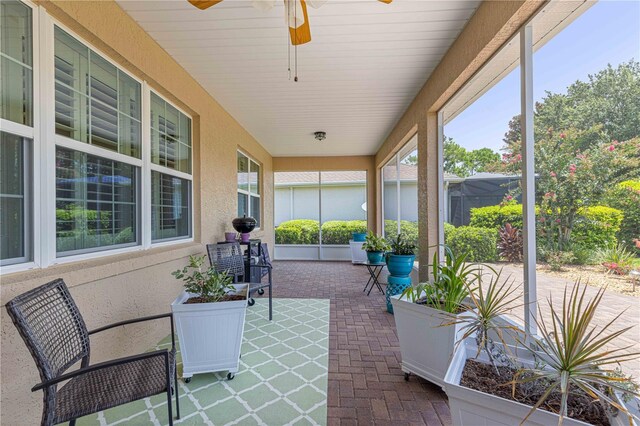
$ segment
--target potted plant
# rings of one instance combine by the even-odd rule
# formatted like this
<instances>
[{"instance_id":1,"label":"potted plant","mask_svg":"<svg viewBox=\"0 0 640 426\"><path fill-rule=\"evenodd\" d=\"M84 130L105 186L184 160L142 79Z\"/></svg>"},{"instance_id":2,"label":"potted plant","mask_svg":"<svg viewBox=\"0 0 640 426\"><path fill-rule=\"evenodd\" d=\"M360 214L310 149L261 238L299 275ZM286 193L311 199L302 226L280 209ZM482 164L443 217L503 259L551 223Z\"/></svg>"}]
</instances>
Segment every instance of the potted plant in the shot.
<instances>
[{"instance_id":1,"label":"potted plant","mask_svg":"<svg viewBox=\"0 0 640 426\"><path fill-rule=\"evenodd\" d=\"M558 309L549 299L550 316L545 320L540 310L540 319L536 320L541 336L516 337L517 345L509 351L510 342L496 340L496 320L501 317L500 308L490 315L480 308L488 304L477 296L472 300L477 309L475 319L468 317L459 321L468 332L457 349L445 378L445 389L448 396L453 424L457 426L482 424L571 425L604 424L619 425L637 425L638 411L637 402L638 386L618 369L610 367L621 361L637 358L638 354L621 353L622 349L604 349L607 345L633 327L612 331L611 327L623 312L603 327L591 325L604 292L601 288L592 300L585 300L586 285L581 287L578 281L568 295L566 287L562 306ZM496 298L506 300L508 291L502 289L494 291Z\"/></svg>"},{"instance_id":2,"label":"potted plant","mask_svg":"<svg viewBox=\"0 0 640 426\"><path fill-rule=\"evenodd\" d=\"M367 253L367 258L370 263L383 263L384 255L387 250L389 250L389 246L383 237L378 236L374 233L370 231L365 238L365 242L362 246L362 250L365 250Z\"/></svg>"},{"instance_id":3,"label":"potted plant","mask_svg":"<svg viewBox=\"0 0 640 426\"><path fill-rule=\"evenodd\" d=\"M455 322L457 317L465 314L468 309L466 302L470 286L479 278L480 266L466 263L467 254L455 255L449 247L444 247L445 258L443 263L439 263L437 253L433 256L432 267L432 282L407 287L402 294L391 297L402 357L401 366L407 380L412 373L440 386L444 387L444 377L454 350L458 328Z\"/></svg>"},{"instance_id":4,"label":"potted plant","mask_svg":"<svg viewBox=\"0 0 640 426\"><path fill-rule=\"evenodd\" d=\"M188 264L184 268L171 273L178 279L184 281L184 290L171 305L179 340L183 367L183 377L188 384L193 374L228 370L227 379L232 380L239 367L240 349L242 341L247 304L248 284L232 284L232 278L225 273L219 273L212 267L204 267L206 256L198 257L190 255Z\"/></svg>"},{"instance_id":5,"label":"potted plant","mask_svg":"<svg viewBox=\"0 0 640 426\"><path fill-rule=\"evenodd\" d=\"M391 276L398 277L408 277L412 270L415 259L415 244L403 239L404 238L402 233L397 235L396 239L390 242L390 250L386 258L387 267Z\"/></svg>"}]
</instances>

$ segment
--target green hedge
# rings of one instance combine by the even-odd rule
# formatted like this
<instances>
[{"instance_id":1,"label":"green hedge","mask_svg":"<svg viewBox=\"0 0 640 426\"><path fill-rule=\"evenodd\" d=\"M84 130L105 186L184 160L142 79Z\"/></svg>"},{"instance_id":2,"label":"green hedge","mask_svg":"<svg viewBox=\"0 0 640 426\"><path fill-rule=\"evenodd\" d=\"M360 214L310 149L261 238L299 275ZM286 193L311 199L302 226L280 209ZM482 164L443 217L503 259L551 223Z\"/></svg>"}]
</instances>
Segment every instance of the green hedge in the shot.
<instances>
[{"instance_id":1,"label":"green hedge","mask_svg":"<svg viewBox=\"0 0 640 426\"><path fill-rule=\"evenodd\" d=\"M367 222L364 220L354 220L352 221L328 221L322 224L322 240L323 244L347 245L352 238L352 232L367 233Z\"/></svg>"},{"instance_id":2,"label":"green hedge","mask_svg":"<svg viewBox=\"0 0 640 426\"><path fill-rule=\"evenodd\" d=\"M572 240L586 248L594 249L617 243L616 234L620 229L623 217L623 213L619 210L605 206L594 206L581 210L572 231ZM522 229L522 205L517 204L503 206L497 205L471 209L470 226L494 229L498 230L508 222L517 228ZM536 205L536 215L539 214L539 207Z\"/></svg>"},{"instance_id":3,"label":"green hedge","mask_svg":"<svg viewBox=\"0 0 640 426\"><path fill-rule=\"evenodd\" d=\"M275 229L275 234L276 244L319 244L319 222L315 220L303 219L298 219L289 221L283 222Z\"/></svg>"},{"instance_id":4,"label":"green hedge","mask_svg":"<svg viewBox=\"0 0 640 426\"><path fill-rule=\"evenodd\" d=\"M445 242L451 249L456 254L468 253L466 260L473 262L492 262L498 260L497 247L497 231L494 229L469 226L454 227L450 224L449 227L445 226Z\"/></svg>"},{"instance_id":5,"label":"green hedge","mask_svg":"<svg viewBox=\"0 0 640 426\"><path fill-rule=\"evenodd\" d=\"M609 206L620 210L623 214L623 218L617 236L618 240L628 247L635 250L634 239L640 239L640 181L630 181L623 181L619 184L608 193L606 199Z\"/></svg>"},{"instance_id":6,"label":"green hedge","mask_svg":"<svg viewBox=\"0 0 640 426\"><path fill-rule=\"evenodd\" d=\"M418 223L416 222L401 220L400 223L400 230L406 240L418 246ZM388 240L391 239L395 239L397 236L397 221L393 220L385 220L385 236Z\"/></svg>"}]
</instances>

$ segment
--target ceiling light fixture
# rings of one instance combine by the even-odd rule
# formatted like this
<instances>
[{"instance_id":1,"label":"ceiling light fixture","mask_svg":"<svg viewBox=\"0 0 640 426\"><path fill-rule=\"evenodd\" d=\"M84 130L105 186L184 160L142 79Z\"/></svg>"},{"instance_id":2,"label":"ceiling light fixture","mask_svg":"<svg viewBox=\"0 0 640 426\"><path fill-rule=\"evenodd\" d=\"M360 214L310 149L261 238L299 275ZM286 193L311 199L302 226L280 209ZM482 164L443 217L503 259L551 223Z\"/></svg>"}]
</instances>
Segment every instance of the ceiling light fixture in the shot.
<instances>
[{"instance_id":1,"label":"ceiling light fixture","mask_svg":"<svg viewBox=\"0 0 640 426\"><path fill-rule=\"evenodd\" d=\"M319 141L322 141L326 139L326 132L322 131L318 131L314 132L315 139Z\"/></svg>"}]
</instances>

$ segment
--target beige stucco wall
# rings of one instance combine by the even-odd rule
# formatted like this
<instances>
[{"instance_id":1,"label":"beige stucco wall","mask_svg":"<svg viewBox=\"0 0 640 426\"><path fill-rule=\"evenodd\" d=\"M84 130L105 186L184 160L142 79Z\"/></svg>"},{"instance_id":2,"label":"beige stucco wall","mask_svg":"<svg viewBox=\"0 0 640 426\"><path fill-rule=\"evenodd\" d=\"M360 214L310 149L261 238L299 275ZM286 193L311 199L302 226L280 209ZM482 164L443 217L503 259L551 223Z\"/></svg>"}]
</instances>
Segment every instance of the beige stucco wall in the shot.
<instances>
[{"instance_id":1,"label":"beige stucco wall","mask_svg":"<svg viewBox=\"0 0 640 426\"><path fill-rule=\"evenodd\" d=\"M528 0L526 1L484 1L433 72L377 152L375 160L378 177L380 168L414 135L417 128L419 164L418 186L420 265L420 278L425 281L428 277L428 267L434 248L438 243L438 209L437 112L497 51L506 42L526 23L545 2L541 0Z\"/></svg>"},{"instance_id":2,"label":"beige stucco wall","mask_svg":"<svg viewBox=\"0 0 640 426\"><path fill-rule=\"evenodd\" d=\"M326 156L320 156L316 157L273 157L273 172L300 171L367 171L367 204L370 206L377 206L377 192L375 158L374 156L344 156L340 157ZM367 212L367 220L368 228L380 232L377 216L378 208L369 208Z\"/></svg>"},{"instance_id":3,"label":"beige stucco wall","mask_svg":"<svg viewBox=\"0 0 640 426\"><path fill-rule=\"evenodd\" d=\"M194 136L194 232L195 242L62 265L1 276L0 297L3 304L18 294L58 277L65 279L90 329L116 321L169 311L169 304L179 292L180 286L169 273L182 265L189 254L204 253L203 244L221 240L225 231L232 230L230 222L237 215L236 176L236 151L239 147L262 165L263 228L253 234L269 243L273 243L273 184L272 159L270 154L113 1L88 1L46 2L40 3L51 15L100 50L193 116ZM7 425L39 424L42 401L42 392L31 393L30 388L40 380L34 363L4 309L0 313L1 329L1 381L0 422ZM147 349L170 332L168 323L163 321L153 325L139 325L111 331L92 339L92 362L137 353Z\"/></svg>"}]
</instances>

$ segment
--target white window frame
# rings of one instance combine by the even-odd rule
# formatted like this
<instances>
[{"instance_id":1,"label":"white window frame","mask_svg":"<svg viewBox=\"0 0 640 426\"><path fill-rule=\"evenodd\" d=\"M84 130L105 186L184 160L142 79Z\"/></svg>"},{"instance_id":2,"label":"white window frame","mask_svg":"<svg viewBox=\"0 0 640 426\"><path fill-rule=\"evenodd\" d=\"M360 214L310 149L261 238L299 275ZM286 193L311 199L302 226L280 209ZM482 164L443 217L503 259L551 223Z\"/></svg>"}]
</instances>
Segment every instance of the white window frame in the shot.
<instances>
[{"instance_id":1,"label":"white window frame","mask_svg":"<svg viewBox=\"0 0 640 426\"><path fill-rule=\"evenodd\" d=\"M155 247L171 245L194 241L193 234L194 234L193 225L194 221L193 184L193 117L188 113L170 101L158 91L152 89L148 83L144 82L143 87L143 105L145 105L142 116L143 130L142 136L143 142L143 160L145 167L143 167L143 182L146 184L143 193L143 205L149 207L144 209L143 220L148 231L144 243L144 247ZM190 119L190 130L191 144L190 167L191 173L182 172L168 167L155 164L151 161L152 154L151 147L151 119L150 115L151 97L152 92L161 99L175 108L180 112ZM153 171L179 178L189 181L189 235L184 237L178 237L152 241L151 216L151 172Z\"/></svg>"},{"instance_id":2,"label":"white window frame","mask_svg":"<svg viewBox=\"0 0 640 426\"><path fill-rule=\"evenodd\" d=\"M41 211L40 197L36 196L41 193L40 181L41 175L38 165L41 161L41 120L39 103L40 95L40 8L29 0L19 0L23 4L31 9L32 27L32 126L29 126L0 118L0 127L3 132L31 140L30 145L25 150L31 158L25 158L25 168L24 172L25 180L25 221L25 244L27 248L24 262L14 263L0 267L2 274L16 272L36 268L41 262L41 252L37 249L40 245L41 228L37 213ZM31 167L27 168L29 162Z\"/></svg>"},{"instance_id":3,"label":"white window frame","mask_svg":"<svg viewBox=\"0 0 640 426\"><path fill-rule=\"evenodd\" d=\"M257 161L251 156L241 149L238 149L236 152L244 156L248 159L248 174L251 175L251 163L255 164L258 168L258 181L259 193L253 193L249 190L243 190L237 187L237 179L236 182L237 192L248 196L247 211L249 217L252 210L252 197L258 197L260 206L259 208L260 214L260 219L258 225L254 230L261 230L262 226L261 226L264 219L263 214L262 194L263 190L262 186L263 182L262 175L262 164ZM236 171L236 176L240 173L237 169ZM248 182L248 188L252 187Z\"/></svg>"}]
</instances>

